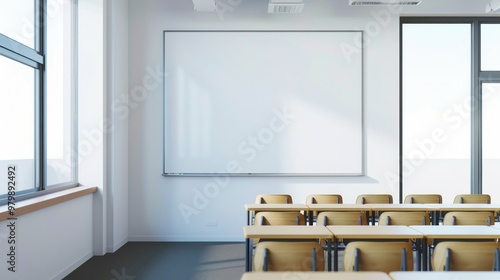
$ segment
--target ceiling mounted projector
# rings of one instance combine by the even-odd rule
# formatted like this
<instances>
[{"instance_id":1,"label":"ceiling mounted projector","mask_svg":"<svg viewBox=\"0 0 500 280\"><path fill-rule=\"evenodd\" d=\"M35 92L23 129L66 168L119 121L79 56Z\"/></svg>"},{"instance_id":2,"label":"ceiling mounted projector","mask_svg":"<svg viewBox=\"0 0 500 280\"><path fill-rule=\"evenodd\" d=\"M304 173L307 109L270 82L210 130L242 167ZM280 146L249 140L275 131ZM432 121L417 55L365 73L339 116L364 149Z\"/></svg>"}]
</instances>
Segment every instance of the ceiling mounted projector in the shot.
<instances>
[{"instance_id":1,"label":"ceiling mounted projector","mask_svg":"<svg viewBox=\"0 0 500 280\"><path fill-rule=\"evenodd\" d=\"M486 13L496 13L500 12L500 0L492 0L491 2L486 5Z\"/></svg>"},{"instance_id":2,"label":"ceiling mounted projector","mask_svg":"<svg viewBox=\"0 0 500 280\"><path fill-rule=\"evenodd\" d=\"M270 0L269 2L268 9L268 13L301 13L303 9L304 5L301 0Z\"/></svg>"},{"instance_id":3,"label":"ceiling mounted projector","mask_svg":"<svg viewBox=\"0 0 500 280\"><path fill-rule=\"evenodd\" d=\"M194 10L200 12L214 12L217 10L216 1L217 0L192 0L194 5Z\"/></svg>"},{"instance_id":4,"label":"ceiling mounted projector","mask_svg":"<svg viewBox=\"0 0 500 280\"><path fill-rule=\"evenodd\" d=\"M349 5L356 6L414 6L418 5L423 1L411 1L391 0L374 1L362 0L349 0Z\"/></svg>"}]
</instances>

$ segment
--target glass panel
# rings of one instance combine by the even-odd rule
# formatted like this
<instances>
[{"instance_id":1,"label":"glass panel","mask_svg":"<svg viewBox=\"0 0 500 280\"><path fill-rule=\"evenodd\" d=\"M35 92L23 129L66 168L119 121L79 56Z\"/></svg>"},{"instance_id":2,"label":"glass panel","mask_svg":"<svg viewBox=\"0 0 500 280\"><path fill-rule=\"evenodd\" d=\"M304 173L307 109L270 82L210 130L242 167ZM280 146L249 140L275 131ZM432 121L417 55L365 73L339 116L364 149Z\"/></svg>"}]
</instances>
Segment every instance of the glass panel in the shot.
<instances>
[{"instance_id":1,"label":"glass panel","mask_svg":"<svg viewBox=\"0 0 500 280\"><path fill-rule=\"evenodd\" d=\"M47 74L47 186L73 181L73 170L74 164L72 160L72 145L73 141L72 134L74 113L72 103L72 81L71 14L71 0L49 0L47 4L49 8L59 6L59 13L54 13L48 17L47 30L47 60L46 64Z\"/></svg>"},{"instance_id":2,"label":"glass panel","mask_svg":"<svg viewBox=\"0 0 500 280\"><path fill-rule=\"evenodd\" d=\"M6 178L7 166L12 164L17 165L17 181L16 190L17 192L28 189L34 188L34 158L35 153L34 148L35 136L34 111L35 93L34 95L35 74L34 69L0 55L0 77L9 77L2 80L0 84L0 131L2 136L0 139L0 181L5 182ZM0 195L7 193L7 188L0 187Z\"/></svg>"},{"instance_id":3,"label":"glass panel","mask_svg":"<svg viewBox=\"0 0 500 280\"><path fill-rule=\"evenodd\" d=\"M467 24L404 24L403 29L403 170L403 190L405 195L412 193L442 193L444 203L451 203L455 195L461 193L470 193L470 157L471 143L470 138L471 52L471 26Z\"/></svg>"},{"instance_id":4,"label":"glass panel","mask_svg":"<svg viewBox=\"0 0 500 280\"><path fill-rule=\"evenodd\" d=\"M492 195L492 203L499 203L500 191L498 184L500 177L500 109L500 83L484 83L482 87L482 139L483 171L482 175L483 183L483 193Z\"/></svg>"},{"instance_id":5,"label":"glass panel","mask_svg":"<svg viewBox=\"0 0 500 280\"><path fill-rule=\"evenodd\" d=\"M481 71L499 71L500 69L500 24L481 24Z\"/></svg>"},{"instance_id":6,"label":"glass panel","mask_svg":"<svg viewBox=\"0 0 500 280\"><path fill-rule=\"evenodd\" d=\"M34 7L35 5L33 0L0 0L0 33L13 39L29 47L34 48L35 37L34 12L35 11Z\"/></svg>"}]
</instances>

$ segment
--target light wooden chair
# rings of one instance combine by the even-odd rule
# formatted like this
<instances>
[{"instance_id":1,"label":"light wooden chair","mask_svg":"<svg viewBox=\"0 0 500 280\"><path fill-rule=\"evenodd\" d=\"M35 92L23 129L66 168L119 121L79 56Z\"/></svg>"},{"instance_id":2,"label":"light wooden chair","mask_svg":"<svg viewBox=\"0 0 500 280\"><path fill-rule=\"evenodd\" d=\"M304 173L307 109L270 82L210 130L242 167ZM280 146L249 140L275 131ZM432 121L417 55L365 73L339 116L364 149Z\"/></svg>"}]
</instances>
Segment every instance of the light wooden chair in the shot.
<instances>
[{"instance_id":1,"label":"light wooden chair","mask_svg":"<svg viewBox=\"0 0 500 280\"><path fill-rule=\"evenodd\" d=\"M489 226L495 224L495 218L493 212L448 212L444 217L443 221L443 225L484 225Z\"/></svg>"},{"instance_id":2,"label":"light wooden chair","mask_svg":"<svg viewBox=\"0 0 500 280\"><path fill-rule=\"evenodd\" d=\"M433 270L438 271L500 271L500 261L499 252L500 244L493 242L475 242L471 241L467 242L458 242L444 241L437 244L434 250L432 258L432 266Z\"/></svg>"},{"instance_id":3,"label":"light wooden chair","mask_svg":"<svg viewBox=\"0 0 500 280\"><path fill-rule=\"evenodd\" d=\"M344 271L380 271L388 273L394 271L413 271L413 259L412 246L410 242L403 242L399 241L391 242L374 242L357 241L347 244L344 255Z\"/></svg>"},{"instance_id":4,"label":"light wooden chair","mask_svg":"<svg viewBox=\"0 0 500 280\"><path fill-rule=\"evenodd\" d=\"M306 224L305 218L303 214L299 212L258 212L255 216L255 221L254 226L263 226L276 225L274 226L283 225L301 225L301 226ZM253 245L263 241L268 241L271 239L267 239L253 238Z\"/></svg>"},{"instance_id":5,"label":"light wooden chair","mask_svg":"<svg viewBox=\"0 0 500 280\"><path fill-rule=\"evenodd\" d=\"M393 199L392 195L388 194L362 194L358 196L356 200L356 204L391 204L393 203ZM371 219L371 223L374 224L378 221L378 217L383 212L379 211L375 211L374 215Z\"/></svg>"},{"instance_id":6,"label":"light wooden chair","mask_svg":"<svg viewBox=\"0 0 500 280\"><path fill-rule=\"evenodd\" d=\"M388 194L362 194L358 196L356 200L356 204L391 204L393 203L393 199L392 195Z\"/></svg>"},{"instance_id":7,"label":"light wooden chair","mask_svg":"<svg viewBox=\"0 0 500 280\"><path fill-rule=\"evenodd\" d=\"M343 199L341 195L339 194L311 194L313 195L308 195L306 199L306 205L319 204L341 204L343 203ZM318 211L314 211L310 214L309 218L311 218L313 222L314 221L315 221L318 214L319 214Z\"/></svg>"},{"instance_id":8,"label":"light wooden chair","mask_svg":"<svg viewBox=\"0 0 500 280\"><path fill-rule=\"evenodd\" d=\"M325 271L325 263L324 252L321 246L316 242L304 242L300 241L294 242L279 241L273 242L268 241L257 244L254 257L254 271Z\"/></svg>"},{"instance_id":9,"label":"light wooden chair","mask_svg":"<svg viewBox=\"0 0 500 280\"><path fill-rule=\"evenodd\" d=\"M362 212L322 212L318 214L318 215L316 224L325 226L330 225L367 225L366 215Z\"/></svg>"},{"instance_id":10,"label":"light wooden chair","mask_svg":"<svg viewBox=\"0 0 500 280\"><path fill-rule=\"evenodd\" d=\"M293 204L293 201L291 195L287 194L261 194L257 195L255 200L255 204Z\"/></svg>"},{"instance_id":11,"label":"light wooden chair","mask_svg":"<svg viewBox=\"0 0 500 280\"><path fill-rule=\"evenodd\" d=\"M305 225L305 218L303 214L299 212L258 212L255 216L255 225L259 226L272 225Z\"/></svg>"},{"instance_id":12,"label":"light wooden chair","mask_svg":"<svg viewBox=\"0 0 500 280\"><path fill-rule=\"evenodd\" d=\"M312 195L308 195L306 199L306 203L307 205L312 204L341 204L343 203L343 199L341 195L339 194L314 194Z\"/></svg>"},{"instance_id":13,"label":"light wooden chair","mask_svg":"<svg viewBox=\"0 0 500 280\"><path fill-rule=\"evenodd\" d=\"M442 204L442 196L439 194L410 194L405 197L404 202L406 204Z\"/></svg>"},{"instance_id":14,"label":"light wooden chair","mask_svg":"<svg viewBox=\"0 0 500 280\"><path fill-rule=\"evenodd\" d=\"M452 203L459 204L491 204L491 199L490 195L486 194L460 194L456 196L455 195L454 202Z\"/></svg>"},{"instance_id":15,"label":"light wooden chair","mask_svg":"<svg viewBox=\"0 0 500 280\"><path fill-rule=\"evenodd\" d=\"M379 217L379 221L378 226L400 225L404 225L408 226L415 225L430 225L430 217L429 213L425 212L383 212Z\"/></svg>"}]
</instances>

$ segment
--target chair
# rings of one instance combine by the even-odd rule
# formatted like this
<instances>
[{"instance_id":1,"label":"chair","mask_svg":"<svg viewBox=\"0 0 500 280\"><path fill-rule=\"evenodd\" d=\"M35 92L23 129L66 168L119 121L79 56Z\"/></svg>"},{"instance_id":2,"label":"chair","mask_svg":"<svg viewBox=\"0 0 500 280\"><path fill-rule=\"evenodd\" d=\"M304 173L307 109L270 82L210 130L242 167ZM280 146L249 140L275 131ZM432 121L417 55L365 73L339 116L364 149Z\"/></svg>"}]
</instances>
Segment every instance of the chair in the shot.
<instances>
[{"instance_id":1,"label":"chair","mask_svg":"<svg viewBox=\"0 0 500 280\"><path fill-rule=\"evenodd\" d=\"M490 195L486 194L460 194L456 196L455 195L454 202L452 203L459 204L491 204L491 199Z\"/></svg>"},{"instance_id":2,"label":"chair","mask_svg":"<svg viewBox=\"0 0 500 280\"><path fill-rule=\"evenodd\" d=\"M325 226L330 225L367 225L366 215L362 212L320 212L317 217L317 225L321 225Z\"/></svg>"},{"instance_id":3,"label":"chair","mask_svg":"<svg viewBox=\"0 0 500 280\"><path fill-rule=\"evenodd\" d=\"M430 225L430 217L429 213L425 212L383 212L379 217L379 221L378 226L400 225L404 225L408 226L415 225Z\"/></svg>"},{"instance_id":4,"label":"chair","mask_svg":"<svg viewBox=\"0 0 500 280\"><path fill-rule=\"evenodd\" d=\"M343 199L341 195L339 194L314 194L312 195L308 195L306 199L306 205L317 204L343 204ZM309 214L312 214L312 218L314 221L314 217L317 217L318 213L318 211L313 211L313 212Z\"/></svg>"},{"instance_id":5,"label":"chair","mask_svg":"<svg viewBox=\"0 0 500 280\"><path fill-rule=\"evenodd\" d=\"M356 204L391 204L393 203L393 199L392 195L388 194L363 194L358 196L356 200ZM378 217L382 212L377 211L374 213L374 217L372 217L372 224L375 224L378 219Z\"/></svg>"},{"instance_id":6,"label":"chair","mask_svg":"<svg viewBox=\"0 0 500 280\"><path fill-rule=\"evenodd\" d=\"M285 194L260 194L256 196L255 204L293 204L292 198L291 195Z\"/></svg>"},{"instance_id":7,"label":"chair","mask_svg":"<svg viewBox=\"0 0 500 280\"><path fill-rule=\"evenodd\" d=\"M439 194L410 194L405 197L404 202L406 204L442 204L442 196Z\"/></svg>"},{"instance_id":8,"label":"chair","mask_svg":"<svg viewBox=\"0 0 500 280\"><path fill-rule=\"evenodd\" d=\"M495 221L493 212L448 212L444 217L443 221L443 225L485 225L487 226L494 225Z\"/></svg>"},{"instance_id":9,"label":"chair","mask_svg":"<svg viewBox=\"0 0 500 280\"><path fill-rule=\"evenodd\" d=\"M344 255L344 271L380 271L388 273L392 271L413 271L413 258L412 247L410 242L397 241L393 242L374 242L357 241L347 244Z\"/></svg>"},{"instance_id":10,"label":"chair","mask_svg":"<svg viewBox=\"0 0 500 280\"><path fill-rule=\"evenodd\" d=\"M445 241L436 245L432 259L432 264L433 270L438 271L500 271L500 263L499 252L500 244L493 242L475 242L471 241L467 242L457 242Z\"/></svg>"},{"instance_id":11,"label":"chair","mask_svg":"<svg viewBox=\"0 0 500 280\"><path fill-rule=\"evenodd\" d=\"M313 195L308 195L306 199L306 203L307 205L312 204L341 204L343 203L343 199L341 195L339 194L315 194Z\"/></svg>"},{"instance_id":12,"label":"chair","mask_svg":"<svg viewBox=\"0 0 500 280\"><path fill-rule=\"evenodd\" d=\"M306 242L298 241L294 242L280 241L273 242L268 241L257 244L254 257L254 271L325 271L325 263L324 252L321 246L316 242Z\"/></svg>"},{"instance_id":13,"label":"chair","mask_svg":"<svg viewBox=\"0 0 500 280\"><path fill-rule=\"evenodd\" d=\"M392 195L388 194L363 194L358 196L356 200L356 204L391 204L393 203L393 199Z\"/></svg>"},{"instance_id":14,"label":"chair","mask_svg":"<svg viewBox=\"0 0 500 280\"><path fill-rule=\"evenodd\" d=\"M306 224L304 215L299 212L258 212L255 216L255 226L281 225L305 225ZM263 241L270 240L268 239L253 238L253 245Z\"/></svg>"},{"instance_id":15,"label":"chair","mask_svg":"<svg viewBox=\"0 0 500 280\"><path fill-rule=\"evenodd\" d=\"M299 212L258 212L255 216L255 225L261 226L270 225L305 225L305 218L303 214Z\"/></svg>"}]
</instances>

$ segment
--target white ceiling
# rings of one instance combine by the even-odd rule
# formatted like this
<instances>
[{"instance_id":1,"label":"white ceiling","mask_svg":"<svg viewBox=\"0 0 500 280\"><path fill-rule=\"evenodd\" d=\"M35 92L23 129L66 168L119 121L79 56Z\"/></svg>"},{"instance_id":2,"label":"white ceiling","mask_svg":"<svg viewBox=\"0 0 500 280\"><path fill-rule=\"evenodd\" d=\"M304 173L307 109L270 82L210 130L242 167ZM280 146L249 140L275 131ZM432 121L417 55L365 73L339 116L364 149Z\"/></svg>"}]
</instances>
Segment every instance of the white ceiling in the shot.
<instances>
[{"instance_id":1,"label":"white ceiling","mask_svg":"<svg viewBox=\"0 0 500 280\"><path fill-rule=\"evenodd\" d=\"M381 9L387 9L387 7L374 7L366 6L362 7L356 6L349 6L349 0L303 0L305 6L302 14L276 14L268 15L267 10L269 0L217 0L218 4L226 7L230 13L232 17L249 17L254 18L259 17L268 18L269 16L278 17L294 17L306 18L311 17L315 18L322 17L362 17ZM403 15L485 15L485 6L491 0L422 0L421 5L410 7L404 7L401 13ZM169 3L162 3L169 6L169 11L177 14L198 14L207 12L195 12L192 0L162 0ZM493 16L500 16L499 13Z\"/></svg>"}]
</instances>

